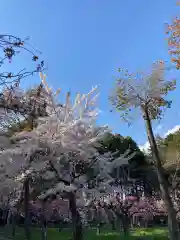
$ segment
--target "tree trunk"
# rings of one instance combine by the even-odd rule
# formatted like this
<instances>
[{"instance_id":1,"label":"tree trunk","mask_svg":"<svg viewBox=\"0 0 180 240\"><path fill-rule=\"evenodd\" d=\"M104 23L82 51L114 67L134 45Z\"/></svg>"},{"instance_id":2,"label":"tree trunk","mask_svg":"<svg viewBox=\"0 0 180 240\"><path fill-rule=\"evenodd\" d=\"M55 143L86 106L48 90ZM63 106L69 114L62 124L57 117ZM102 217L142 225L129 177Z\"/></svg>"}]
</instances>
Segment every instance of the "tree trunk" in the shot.
<instances>
[{"instance_id":1,"label":"tree trunk","mask_svg":"<svg viewBox=\"0 0 180 240\"><path fill-rule=\"evenodd\" d=\"M130 232L129 219L128 215L126 213L122 213L122 221L124 236L127 237L128 237Z\"/></svg>"},{"instance_id":2,"label":"tree trunk","mask_svg":"<svg viewBox=\"0 0 180 240\"><path fill-rule=\"evenodd\" d=\"M111 213L110 209L105 206L104 205L104 209L107 215L109 222L111 225L111 227L112 231L116 230L116 222L112 212Z\"/></svg>"},{"instance_id":3,"label":"tree trunk","mask_svg":"<svg viewBox=\"0 0 180 240\"><path fill-rule=\"evenodd\" d=\"M12 214L10 208L8 211L7 218L6 227L10 227L9 226L11 222Z\"/></svg>"},{"instance_id":4,"label":"tree trunk","mask_svg":"<svg viewBox=\"0 0 180 240\"><path fill-rule=\"evenodd\" d=\"M96 208L96 234L99 235L100 235L101 231L101 216L100 209L98 208Z\"/></svg>"},{"instance_id":5,"label":"tree trunk","mask_svg":"<svg viewBox=\"0 0 180 240\"><path fill-rule=\"evenodd\" d=\"M17 215L18 214L14 213L12 215L12 238L16 237L15 236L16 230L16 225Z\"/></svg>"},{"instance_id":6,"label":"tree trunk","mask_svg":"<svg viewBox=\"0 0 180 240\"><path fill-rule=\"evenodd\" d=\"M42 231L42 240L47 240L47 225L45 215L45 203L43 199L42 201L42 212L41 217Z\"/></svg>"},{"instance_id":7,"label":"tree trunk","mask_svg":"<svg viewBox=\"0 0 180 240\"><path fill-rule=\"evenodd\" d=\"M112 219L111 222L111 229L112 231L116 230L115 221L115 219Z\"/></svg>"},{"instance_id":8,"label":"tree trunk","mask_svg":"<svg viewBox=\"0 0 180 240\"><path fill-rule=\"evenodd\" d=\"M173 240L179 240L180 238L179 232L178 223L176 219L176 212L173 205L169 192L168 187L168 183L165 177L164 172L159 154L153 131L151 122L147 108L143 108L144 118L145 121L147 134L150 145L154 160L156 164L156 168L158 179L160 186L160 188L161 194L166 206L168 217L168 224L170 239Z\"/></svg>"},{"instance_id":9,"label":"tree trunk","mask_svg":"<svg viewBox=\"0 0 180 240\"><path fill-rule=\"evenodd\" d=\"M8 213L8 208L6 207L3 211L3 218L4 226L6 226Z\"/></svg>"},{"instance_id":10,"label":"tree trunk","mask_svg":"<svg viewBox=\"0 0 180 240\"><path fill-rule=\"evenodd\" d=\"M82 224L79 212L78 211L76 204L76 200L75 193L71 192L69 194L68 192L69 200L69 208L71 212L73 228L73 240L83 240L83 233Z\"/></svg>"},{"instance_id":11,"label":"tree trunk","mask_svg":"<svg viewBox=\"0 0 180 240\"><path fill-rule=\"evenodd\" d=\"M8 197L8 200L6 206L5 204L5 209L3 211L3 215L4 225L6 226L9 212L9 207L10 197Z\"/></svg>"},{"instance_id":12,"label":"tree trunk","mask_svg":"<svg viewBox=\"0 0 180 240\"><path fill-rule=\"evenodd\" d=\"M31 233L29 227L30 223L29 212L29 179L27 178L24 183L24 208L25 218L24 222L25 232L26 238L27 240L31 240Z\"/></svg>"},{"instance_id":13,"label":"tree trunk","mask_svg":"<svg viewBox=\"0 0 180 240\"><path fill-rule=\"evenodd\" d=\"M128 216L121 211L121 212L120 214L117 210L113 211L115 212L117 219L117 224L119 225L120 229L119 228L120 232L120 237L121 235L122 230L123 230L124 236L127 237L128 237L130 233L129 218Z\"/></svg>"},{"instance_id":14,"label":"tree trunk","mask_svg":"<svg viewBox=\"0 0 180 240\"><path fill-rule=\"evenodd\" d=\"M99 235L100 235L100 223L98 223L96 227L96 234Z\"/></svg>"}]
</instances>

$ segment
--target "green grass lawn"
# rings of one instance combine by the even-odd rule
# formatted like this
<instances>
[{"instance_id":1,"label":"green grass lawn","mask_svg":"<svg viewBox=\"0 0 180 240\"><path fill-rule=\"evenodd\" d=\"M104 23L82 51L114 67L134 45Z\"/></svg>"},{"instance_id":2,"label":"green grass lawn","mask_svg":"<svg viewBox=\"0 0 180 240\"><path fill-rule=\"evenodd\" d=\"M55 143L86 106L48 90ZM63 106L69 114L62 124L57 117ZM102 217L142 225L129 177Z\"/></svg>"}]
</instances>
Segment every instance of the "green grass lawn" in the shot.
<instances>
[{"instance_id":1,"label":"green grass lawn","mask_svg":"<svg viewBox=\"0 0 180 240\"><path fill-rule=\"evenodd\" d=\"M127 238L123 238L123 233L121 237L119 233L110 231L104 229L100 235L98 237L96 234L96 230L93 229L85 231L84 235L84 239L87 240L121 240L119 239L126 240L134 240L138 239L157 240L167 240L167 229L159 228L152 228L144 229L140 228L142 229L135 229L135 230L131 232L131 236ZM48 231L48 240L68 240L71 236L71 231L69 230L65 230L61 232L57 231L59 230L54 228L49 228ZM32 228L32 240L41 240L41 231L40 229ZM19 228L14 239L15 240L23 240L25 239L24 230L21 228ZM10 236L10 230L8 231L9 230L3 231L6 229L1 229L3 233L3 235L5 234Z\"/></svg>"}]
</instances>

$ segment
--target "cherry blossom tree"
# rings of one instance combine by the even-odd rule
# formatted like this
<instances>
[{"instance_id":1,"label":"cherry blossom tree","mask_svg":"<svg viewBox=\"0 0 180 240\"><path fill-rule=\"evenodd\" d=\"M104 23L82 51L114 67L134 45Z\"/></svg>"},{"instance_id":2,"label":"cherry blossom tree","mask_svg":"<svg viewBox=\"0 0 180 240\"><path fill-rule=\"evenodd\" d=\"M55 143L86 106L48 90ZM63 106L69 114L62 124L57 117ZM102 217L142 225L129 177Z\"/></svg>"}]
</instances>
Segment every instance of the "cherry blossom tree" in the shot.
<instances>
[{"instance_id":1,"label":"cherry blossom tree","mask_svg":"<svg viewBox=\"0 0 180 240\"><path fill-rule=\"evenodd\" d=\"M30 77L44 69L44 61L41 61L40 58L41 52L34 48L29 42L29 38L23 39L12 35L4 34L0 34L0 67L4 70L8 69L8 71L2 71L0 74L0 127L5 130L11 126L9 125L16 123L18 125L21 119L28 114L31 107L31 113L33 104L30 104L30 99L23 97L22 99L22 92L19 87L19 86L23 79ZM30 57L30 63L28 68L23 66L20 70L19 68L15 73L14 69L18 67L13 65L18 61L18 56L23 55Z\"/></svg>"},{"instance_id":2,"label":"cherry blossom tree","mask_svg":"<svg viewBox=\"0 0 180 240\"><path fill-rule=\"evenodd\" d=\"M160 61L152 65L154 65L150 74L139 73L129 73L126 69L126 71L119 69L120 75L115 88L115 92L110 98L110 99L117 110L121 112L122 119L129 121L132 117L132 113L139 112L143 119L145 124L147 136L149 141L152 153L154 166L155 166L159 184L162 197L166 204L166 208L168 213L168 223L170 238L173 240L178 240L179 236L178 223L176 219L176 212L173 205L172 199L171 199L168 187L168 182L165 176L161 158L156 141L154 134L152 125L153 121L161 118L165 108L169 108L171 105L171 101L167 100L166 97L168 93L176 88L176 81L172 80L168 81L165 77L165 67L164 62Z\"/></svg>"},{"instance_id":3,"label":"cherry blossom tree","mask_svg":"<svg viewBox=\"0 0 180 240\"><path fill-rule=\"evenodd\" d=\"M93 166L98 169L97 176L97 182L103 187L113 181L110 172L114 166L118 166L124 164L135 155L133 154L129 155L128 151L116 159L112 153L107 153L100 155L97 150L97 145L99 141L109 130L106 126L101 127L96 125L96 118L98 114L98 110L96 107L96 99L98 95L93 96L98 88L94 88L87 94L77 95L73 105L70 101L70 93L67 94L65 104L59 104L57 97L59 90L54 94L47 84L44 75L40 74L45 93L44 98L46 102L46 116L39 117L37 120L37 126L31 131L25 131L15 134L11 137L9 146L1 152L1 159L4 179L8 178L16 181L24 190L24 208L26 221L28 221L29 211L28 213L29 203L30 185L33 185L33 182L38 183L39 178L45 187L41 186L39 193L42 192L38 199L46 199L50 196L60 193L66 196L69 201L69 206L71 214L73 227L73 238L78 240L82 239L82 224L80 214L77 207L76 197L79 195L80 200L83 192L87 190L86 172ZM26 226L27 238L30 239L30 233L27 227L29 222L26 222Z\"/></svg>"}]
</instances>

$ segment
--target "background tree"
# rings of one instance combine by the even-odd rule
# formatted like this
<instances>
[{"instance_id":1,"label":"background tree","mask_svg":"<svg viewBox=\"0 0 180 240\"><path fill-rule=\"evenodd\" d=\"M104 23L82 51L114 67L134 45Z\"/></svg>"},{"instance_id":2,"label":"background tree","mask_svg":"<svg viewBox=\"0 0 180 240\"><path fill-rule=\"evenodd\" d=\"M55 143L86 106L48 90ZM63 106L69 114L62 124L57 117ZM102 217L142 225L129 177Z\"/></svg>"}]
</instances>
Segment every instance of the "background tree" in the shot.
<instances>
[{"instance_id":1,"label":"background tree","mask_svg":"<svg viewBox=\"0 0 180 240\"><path fill-rule=\"evenodd\" d=\"M162 163L167 177L169 181L169 186L172 193L173 194L175 194L178 190L179 192L180 182L180 130L178 130L174 133L170 134L163 139L161 141L159 145L159 150L163 160Z\"/></svg>"},{"instance_id":2,"label":"background tree","mask_svg":"<svg viewBox=\"0 0 180 240\"><path fill-rule=\"evenodd\" d=\"M25 53L28 57L30 54L30 60L36 64L30 64L32 67L32 69L27 69L24 66L16 72L13 72L10 70L7 72L0 72L0 84L1 88L0 95L0 120L1 128L6 131L10 126L10 125L14 124L18 125L22 120L22 118L26 118L28 114L29 117L31 113L35 111L31 109L36 106L37 110L37 104L33 98L26 95L20 88L20 84L22 79L33 76L36 73L44 69L44 61L39 61L39 56L41 53L32 47L28 42L29 38L22 40L21 38L11 35L0 35L0 52L1 56L0 61L0 66L5 65L6 69L13 69L13 64L16 60L16 56Z\"/></svg>"},{"instance_id":3,"label":"background tree","mask_svg":"<svg viewBox=\"0 0 180 240\"><path fill-rule=\"evenodd\" d=\"M113 169L112 176L114 177L115 181L116 184L128 187L135 189L139 188L146 192L151 192L152 188L152 185L147 177L147 172L149 172L150 166L145 157L143 153L139 148L136 142L130 137L124 137L119 134L115 134L109 133L104 137L98 150L100 153L104 153L109 151L115 153L118 151L118 154L115 155L118 156L124 153L128 150L129 150L129 154L135 153L134 158L130 159L128 163L121 166Z\"/></svg>"},{"instance_id":4,"label":"background tree","mask_svg":"<svg viewBox=\"0 0 180 240\"><path fill-rule=\"evenodd\" d=\"M22 118L25 118L27 115L30 116L30 112L34 112L33 107L34 109L34 104L30 103L30 98L25 97L23 92L20 88L20 84L22 79L32 76L40 71L44 69L44 61L39 61L39 56L41 53L32 47L28 42L29 39L27 38L23 40L21 38L11 35L6 35L0 34L0 52L1 56L0 61L0 67L3 65L9 65L4 67L8 69L13 69L13 64L15 60L17 55L25 53L30 57L31 61L35 63L35 67L31 64L32 69L28 69L24 66L16 72L10 70L7 72L0 72L0 84L1 88L0 97L0 116L1 130L7 131L10 126L15 123L16 125L22 121ZM12 174L12 169L9 165L9 174ZM28 191L27 193L28 185L24 194L28 196ZM30 232L26 230L27 238ZM3 177L8 178L8 173ZM2 169L4 165L2 163ZM3 148L0 149L3 150Z\"/></svg>"},{"instance_id":5,"label":"background tree","mask_svg":"<svg viewBox=\"0 0 180 240\"><path fill-rule=\"evenodd\" d=\"M162 153L163 159L163 165L166 170L172 172L174 172L178 170L180 166L179 167L179 163L180 159L179 160L180 152L180 130L179 130L174 133L170 134L163 139L161 141L159 146L160 150L161 155Z\"/></svg>"},{"instance_id":6,"label":"background tree","mask_svg":"<svg viewBox=\"0 0 180 240\"><path fill-rule=\"evenodd\" d=\"M170 53L172 62L175 64L177 69L180 69L180 18L178 15L172 22L172 23L167 25L167 29L166 33L168 37L168 41L169 53Z\"/></svg>"},{"instance_id":7,"label":"background tree","mask_svg":"<svg viewBox=\"0 0 180 240\"><path fill-rule=\"evenodd\" d=\"M153 131L152 126L152 120L158 119L162 117L163 109L170 106L171 102L165 99L165 97L168 93L170 91L174 90L176 85L176 81L166 81L165 78L164 64L161 62L157 62L159 63L154 64L151 73L146 75L142 73L132 74L127 71L119 70L121 74L116 84L115 94L110 97L110 99L117 110L121 112L123 119L126 119L133 110L140 110L142 116L144 120L147 134L156 168L158 178L160 186L161 193L167 209L168 215L168 220L169 232L171 240L175 240L179 239L178 225L176 219L176 212L173 205L168 189L168 183L165 177L164 171L162 165L160 156Z\"/></svg>"}]
</instances>

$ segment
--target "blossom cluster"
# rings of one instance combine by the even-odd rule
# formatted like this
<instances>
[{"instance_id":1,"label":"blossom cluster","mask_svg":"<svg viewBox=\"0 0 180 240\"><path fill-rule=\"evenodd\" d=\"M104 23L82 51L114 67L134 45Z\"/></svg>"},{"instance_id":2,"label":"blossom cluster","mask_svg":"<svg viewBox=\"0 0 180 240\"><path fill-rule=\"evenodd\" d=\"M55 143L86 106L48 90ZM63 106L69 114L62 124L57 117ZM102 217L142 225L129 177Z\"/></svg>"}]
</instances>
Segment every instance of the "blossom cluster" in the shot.
<instances>
[{"instance_id":1,"label":"blossom cluster","mask_svg":"<svg viewBox=\"0 0 180 240\"><path fill-rule=\"evenodd\" d=\"M43 101L46 101L46 116L37 117L37 126L31 131L23 131L19 133L15 133L12 137L7 136L3 133L1 137L1 143L2 147L0 152L1 162L0 160L1 181L5 187L9 185L8 189L15 199L19 199L21 190L25 179L29 178L34 183L30 191L32 192L34 188L41 188L39 199L47 198L48 196L55 195L59 193L72 191L76 193L80 203L78 204L83 205L85 200L82 196L83 192L89 192L86 180L86 172L88 168L93 166L97 171L97 186L93 191L100 195L102 189L106 192L112 191L110 184L113 180L110 175L113 168L126 163L135 155L129 155L128 151L121 156L117 158L110 152L102 155L97 150L100 140L104 137L106 133L110 131L107 126L97 126L96 121L99 111L96 106L96 101L98 94L95 94L97 87L93 88L89 93L81 95L79 93L72 104L69 93L67 93L65 103L60 105L57 96L59 90L55 93L49 88L45 79L45 75L41 75L43 95ZM21 103L21 96L20 92L17 88L12 97L14 100L17 93L19 103ZM40 103L42 99L42 95L39 95L39 100L36 94L36 101ZM18 201L12 200L14 206Z\"/></svg>"}]
</instances>

